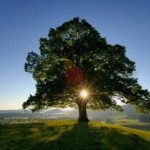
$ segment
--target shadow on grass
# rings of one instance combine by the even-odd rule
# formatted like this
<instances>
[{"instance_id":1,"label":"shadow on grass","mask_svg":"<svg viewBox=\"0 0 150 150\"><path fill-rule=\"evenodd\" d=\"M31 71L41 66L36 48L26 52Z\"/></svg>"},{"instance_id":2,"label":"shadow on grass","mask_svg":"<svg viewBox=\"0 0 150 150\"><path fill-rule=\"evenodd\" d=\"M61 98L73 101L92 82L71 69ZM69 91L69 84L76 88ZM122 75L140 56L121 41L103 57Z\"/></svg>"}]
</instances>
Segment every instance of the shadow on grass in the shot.
<instances>
[{"instance_id":1,"label":"shadow on grass","mask_svg":"<svg viewBox=\"0 0 150 150\"><path fill-rule=\"evenodd\" d=\"M33 150L88 150L127 150L125 149L132 150L132 149L139 150L150 150L150 142L149 142L134 134L128 134L118 129L103 126L97 127L93 126L89 123L78 123L71 126L69 125L65 125L51 126L40 123L36 124L30 124L16 125L5 128L1 128L1 133L0 140L2 140L0 143L0 150L21 150L19 149L26 150L24 149Z\"/></svg>"},{"instance_id":2,"label":"shadow on grass","mask_svg":"<svg viewBox=\"0 0 150 150\"><path fill-rule=\"evenodd\" d=\"M12 124L10 125L0 126L0 150L24 150L37 149L44 150L39 145L40 142L42 147L43 145L44 147L43 143L47 141L49 137L53 137L59 133L60 132L59 128L57 128L54 126L47 126L43 123L30 123L28 124Z\"/></svg>"},{"instance_id":3,"label":"shadow on grass","mask_svg":"<svg viewBox=\"0 0 150 150\"><path fill-rule=\"evenodd\" d=\"M128 150L126 149L131 150L133 149L138 150L150 150L150 142L149 142L134 134L127 134L122 132L124 131L120 131L114 128L102 127L97 128L91 126L87 124L89 123L77 123L79 124L75 124L73 128L70 130L65 132L58 137L58 139L45 143L40 143L39 146L41 145L43 150L44 149L47 150L47 149L58 150Z\"/></svg>"}]
</instances>

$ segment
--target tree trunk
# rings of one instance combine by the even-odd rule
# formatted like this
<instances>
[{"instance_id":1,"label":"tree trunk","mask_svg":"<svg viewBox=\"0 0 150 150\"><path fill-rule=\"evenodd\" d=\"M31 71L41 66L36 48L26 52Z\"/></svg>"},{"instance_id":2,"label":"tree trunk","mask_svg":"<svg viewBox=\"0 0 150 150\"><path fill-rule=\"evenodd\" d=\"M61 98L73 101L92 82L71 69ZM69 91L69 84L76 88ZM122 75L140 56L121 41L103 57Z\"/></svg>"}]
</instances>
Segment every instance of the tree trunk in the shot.
<instances>
[{"instance_id":1,"label":"tree trunk","mask_svg":"<svg viewBox=\"0 0 150 150\"><path fill-rule=\"evenodd\" d=\"M79 115L78 122L88 122L89 121L87 116L86 105L87 107L87 102L83 100L81 100L76 104L78 105Z\"/></svg>"}]
</instances>

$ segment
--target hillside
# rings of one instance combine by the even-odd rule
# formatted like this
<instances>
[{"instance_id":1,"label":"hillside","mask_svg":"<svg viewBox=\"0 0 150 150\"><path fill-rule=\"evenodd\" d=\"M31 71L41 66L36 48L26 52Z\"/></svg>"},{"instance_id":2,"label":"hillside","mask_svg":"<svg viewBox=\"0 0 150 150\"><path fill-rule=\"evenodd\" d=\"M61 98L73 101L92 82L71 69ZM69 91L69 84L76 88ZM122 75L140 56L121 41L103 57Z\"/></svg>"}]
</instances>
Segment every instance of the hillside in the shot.
<instances>
[{"instance_id":1,"label":"hillside","mask_svg":"<svg viewBox=\"0 0 150 150\"><path fill-rule=\"evenodd\" d=\"M0 119L20 119L24 118L31 119L42 119L61 118L65 118L76 119L78 116L78 110L75 109L67 111L68 110L56 108L54 109L50 109L43 111L32 113L31 111L27 110L0 110ZM90 120L95 120L104 121L108 119L113 119L114 117L118 117L122 118L126 116L126 118L137 118L142 114L137 114L133 106L129 105L126 105L122 106L124 111L122 112L120 112L112 110L108 110L104 111L100 110L87 110L88 116Z\"/></svg>"},{"instance_id":2,"label":"hillside","mask_svg":"<svg viewBox=\"0 0 150 150\"><path fill-rule=\"evenodd\" d=\"M88 116L89 119L93 121L99 121L108 123L113 124L117 124L128 127L142 130L149 131L150 129L150 114L141 114L136 112L134 106L128 105L124 105L122 106L124 110L123 112L119 112L114 110L108 110L104 111L100 110L87 110ZM56 108L53 108L42 111L33 113L31 111L27 110L14 110L0 111L0 124L20 123L30 122L37 122L40 120L47 120L58 119L58 120L62 119L66 119L68 120L73 119L77 119L78 117L78 110L74 109L64 109Z\"/></svg>"},{"instance_id":3,"label":"hillside","mask_svg":"<svg viewBox=\"0 0 150 150\"><path fill-rule=\"evenodd\" d=\"M120 126L115 125L111 125L103 123L94 122L86 123L82 123L78 124L76 121L54 120L49 121L45 121L37 123L15 124L0 125L0 150L14 150L12 149L19 150L33 149L40 150L100 150L124 150L128 149L129 150L133 149L138 150L150 150L150 132L147 132Z\"/></svg>"}]
</instances>

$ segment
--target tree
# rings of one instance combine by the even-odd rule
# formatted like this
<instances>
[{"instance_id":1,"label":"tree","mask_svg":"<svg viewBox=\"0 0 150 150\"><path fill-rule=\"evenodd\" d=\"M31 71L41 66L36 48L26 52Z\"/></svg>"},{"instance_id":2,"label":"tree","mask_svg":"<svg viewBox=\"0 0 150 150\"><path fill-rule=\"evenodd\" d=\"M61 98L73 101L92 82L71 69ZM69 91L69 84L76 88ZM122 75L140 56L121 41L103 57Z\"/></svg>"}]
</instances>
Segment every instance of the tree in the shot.
<instances>
[{"instance_id":1,"label":"tree","mask_svg":"<svg viewBox=\"0 0 150 150\"><path fill-rule=\"evenodd\" d=\"M97 109L113 109L122 110L115 100L120 99L122 102L136 105L142 108L150 106L150 94L148 90L143 90L141 86L138 83L137 79L132 76L135 69L135 63L125 56L126 48L118 44L114 45L111 45L107 43L105 38L101 37L98 31L85 20L81 20L78 18L72 18L74 19L64 23L55 29L50 29L47 38L40 38L40 55L33 52L28 53L25 65L25 71L31 73L36 81L36 91L35 95L30 95L27 101L23 103L23 108L31 107L32 111L36 111L48 107L55 106L64 107L68 106L75 107L77 106L79 111L79 116L78 121L88 121L86 110L86 108Z\"/></svg>"}]
</instances>

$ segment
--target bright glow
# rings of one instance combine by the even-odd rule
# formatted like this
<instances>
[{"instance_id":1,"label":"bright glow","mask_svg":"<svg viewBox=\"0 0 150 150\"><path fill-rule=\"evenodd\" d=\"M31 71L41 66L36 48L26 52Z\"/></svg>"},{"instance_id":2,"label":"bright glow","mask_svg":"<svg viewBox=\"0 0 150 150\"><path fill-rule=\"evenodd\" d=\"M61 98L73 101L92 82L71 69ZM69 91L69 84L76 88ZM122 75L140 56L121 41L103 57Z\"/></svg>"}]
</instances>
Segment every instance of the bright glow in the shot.
<instances>
[{"instance_id":1,"label":"bright glow","mask_svg":"<svg viewBox=\"0 0 150 150\"><path fill-rule=\"evenodd\" d=\"M83 90L80 92L80 96L83 98L87 98L88 94L89 93L85 90Z\"/></svg>"}]
</instances>

